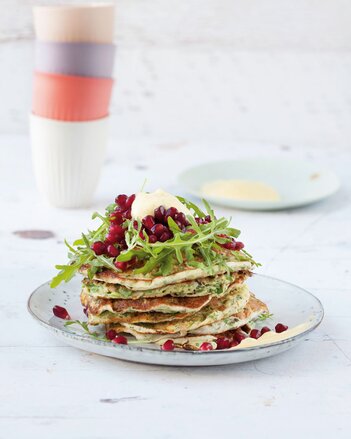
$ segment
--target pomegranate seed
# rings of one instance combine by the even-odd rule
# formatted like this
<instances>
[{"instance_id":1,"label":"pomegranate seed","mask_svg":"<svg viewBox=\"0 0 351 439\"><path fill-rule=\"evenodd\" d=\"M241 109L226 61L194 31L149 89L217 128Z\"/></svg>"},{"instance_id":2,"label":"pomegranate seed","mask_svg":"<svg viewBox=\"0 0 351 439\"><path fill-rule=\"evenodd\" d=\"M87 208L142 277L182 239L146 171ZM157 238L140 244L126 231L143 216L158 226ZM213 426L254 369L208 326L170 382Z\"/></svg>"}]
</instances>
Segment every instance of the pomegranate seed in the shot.
<instances>
[{"instance_id":1,"label":"pomegranate seed","mask_svg":"<svg viewBox=\"0 0 351 439\"><path fill-rule=\"evenodd\" d=\"M236 242L235 245L235 250L238 251L242 250L244 248L244 244L241 242Z\"/></svg>"},{"instance_id":2,"label":"pomegranate seed","mask_svg":"<svg viewBox=\"0 0 351 439\"><path fill-rule=\"evenodd\" d=\"M161 238L159 237L168 230L164 225L160 224L155 224L152 228L151 230L152 234L156 235L157 238Z\"/></svg>"},{"instance_id":3,"label":"pomegranate seed","mask_svg":"<svg viewBox=\"0 0 351 439\"><path fill-rule=\"evenodd\" d=\"M134 201L136 196L134 195L136 194L132 194L132 195L128 197L125 203L125 207L129 210L132 205Z\"/></svg>"},{"instance_id":4,"label":"pomegranate seed","mask_svg":"<svg viewBox=\"0 0 351 439\"><path fill-rule=\"evenodd\" d=\"M117 257L120 253L120 251L112 244L107 247L107 252L110 257Z\"/></svg>"},{"instance_id":5,"label":"pomegranate seed","mask_svg":"<svg viewBox=\"0 0 351 439\"><path fill-rule=\"evenodd\" d=\"M136 230L138 230L139 224L138 226L138 221L134 220L136 221L133 221L133 228Z\"/></svg>"},{"instance_id":6,"label":"pomegranate seed","mask_svg":"<svg viewBox=\"0 0 351 439\"><path fill-rule=\"evenodd\" d=\"M145 230L140 230L139 235L139 237L143 240L145 240L144 231Z\"/></svg>"},{"instance_id":7,"label":"pomegranate seed","mask_svg":"<svg viewBox=\"0 0 351 439\"><path fill-rule=\"evenodd\" d=\"M165 217L166 210L164 206L160 206L154 210L154 217L157 222L162 223L164 221Z\"/></svg>"},{"instance_id":8,"label":"pomegranate seed","mask_svg":"<svg viewBox=\"0 0 351 439\"><path fill-rule=\"evenodd\" d=\"M212 220L210 215L206 215L205 218L204 218L207 223L211 222Z\"/></svg>"},{"instance_id":9,"label":"pomegranate seed","mask_svg":"<svg viewBox=\"0 0 351 439\"><path fill-rule=\"evenodd\" d=\"M252 329L250 332L249 336L252 338L257 339L261 336L261 334L260 330L256 329Z\"/></svg>"},{"instance_id":10,"label":"pomegranate seed","mask_svg":"<svg viewBox=\"0 0 351 439\"><path fill-rule=\"evenodd\" d=\"M127 262L128 267L130 267L135 266L138 260L137 257L133 257L130 261Z\"/></svg>"},{"instance_id":11,"label":"pomegranate seed","mask_svg":"<svg viewBox=\"0 0 351 439\"><path fill-rule=\"evenodd\" d=\"M246 336L243 332L239 331L234 333L233 339L239 343L246 338Z\"/></svg>"},{"instance_id":12,"label":"pomegranate seed","mask_svg":"<svg viewBox=\"0 0 351 439\"><path fill-rule=\"evenodd\" d=\"M116 331L112 329L110 330L108 330L105 335L106 335L106 338L110 340L113 340L117 335Z\"/></svg>"},{"instance_id":13,"label":"pomegranate seed","mask_svg":"<svg viewBox=\"0 0 351 439\"><path fill-rule=\"evenodd\" d=\"M276 334L277 333L281 333L287 330L288 328L288 326L281 323L278 323L275 327Z\"/></svg>"},{"instance_id":14,"label":"pomegranate seed","mask_svg":"<svg viewBox=\"0 0 351 439\"><path fill-rule=\"evenodd\" d=\"M109 230L109 232L105 240L108 244L113 244L120 241L124 239L125 234L125 230L119 225L112 225Z\"/></svg>"},{"instance_id":15,"label":"pomegranate seed","mask_svg":"<svg viewBox=\"0 0 351 439\"><path fill-rule=\"evenodd\" d=\"M130 219L132 218L131 213L131 209L129 209L125 211L124 214L124 215L126 219Z\"/></svg>"},{"instance_id":16,"label":"pomegranate seed","mask_svg":"<svg viewBox=\"0 0 351 439\"><path fill-rule=\"evenodd\" d=\"M67 320L70 320L71 318L69 314L65 308L57 305L56 304L53 308L53 313L56 317Z\"/></svg>"},{"instance_id":17,"label":"pomegranate seed","mask_svg":"<svg viewBox=\"0 0 351 439\"><path fill-rule=\"evenodd\" d=\"M265 326L266 327L262 327L261 330L261 335L262 335L267 332L270 332L271 330L269 327Z\"/></svg>"},{"instance_id":18,"label":"pomegranate seed","mask_svg":"<svg viewBox=\"0 0 351 439\"><path fill-rule=\"evenodd\" d=\"M173 340L167 340L167 341L163 343L162 348L162 350L169 351L173 351L175 347L174 344Z\"/></svg>"},{"instance_id":19,"label":"pomegranate seed","mask_svg":"<svg viewBox=\"0 0 351 439\"><path fill-rule=\"evenodd\" d=\"M124 237L125 233L125 231L121 225L114 224L116 225L111 225L109 229L109 234L114 235L118 237Z\"/></svg>"},{"instance_id":20,"label":"pomegranate seed","mask_svg":"<svg viewBox=\"0 0 351 439\"><path fill-rule=\"evenodd\" d=\"M174 219L177 222L181 223L183 225L187 225L188 223L188 222L184 213L183 212L179 212L175 214Z\"/></svg>"},{"instance_id":21,"label":"pomegranate seed","mask_svg":"<svg viewBox=\"0 0 351 439\"><path fill-rule=\"evenodd\" d=\"M105 239L105 244L108 246L112 244L116 244L118 241L118 237L116 235L112 235L108 234Z\"/></svg>"},{"instance_id":22,"label":"pomegranate seed","mask_svg":"<svg viewBox=\"0 0 351 439\"><path fill-rule=\"evenodd\" d=\"M100 241L97 241L92 244L91 248L94 252L97 255L101 255L105 253L106 251L106 245L104 242Z\"/></svg>"},{"instance_id":23,"label":"pomegranate seed","mask_svg":"<svg viewBox=\"0 0 351 439\"><path fill-rule=\"evenodd\" d=\"M211 343L205 342L201 344L200 349L201 350L205 351L212 350L213 350L213 347Z\"/></svg>"},{"instance_id":24,"label":"pomegranate seed","mask_svg":"<svg viewBox=\"0 0 351 439\"><path fill-rule=\"evenodd\" d=\"M123 261L116 261L115 264L116 268L117 268L122 271L125 271L126 270L128 266L127 262Z\"/></svg>"},{"instance_id":25,"label":"pomegranate seed","mask_svg":"<svg viewBox=\"0 0 351 439\"><path fill-rule=\"evenodd\" d=\"M172 238L173 237L172 233L168 230L167 230L159 237L159 241L162 242L164 242Z\"/></svg>"},{"instance_id":26,"label":"pomegranate seed","mask_svg":"<svg viewBox=\"0 0 351 439\"><path fill-rule=\"evenodd\" d=\"M218 338L216 341L217 347L216 349L218 350L227 349L229 348L231 344L229 340L224 338Z\"/></svg>"},{"instance_id":27,"label":"pomegranate seed","mask_svg":"<svg viewBox=\"0 0 351 439\"><path fill-rule=\"evenodd\" d=\"M112 212L109 217L110 217L110 221L114 224L121 225L124 221L123 215L119 212Z\"/></svg>"},{"instance_id":28,"label":"pomegranate seed","mask_svg":"<svg viewBox=\"0 0 351 439\"><path fill-rule=\"evenodd\" d=\"M115 203L119 205L120 207L124 207L128 198L128 196L124 194L122 194L118 195L115 199Z\"/></svg>"},{"instance_id":29,"label":"pomegranate seed","mask_svg":"<svg viewBox=\"0 0 351 439\"><path fill-rule=\"evenodd\" d=\"M123 249L127 249L128 247L126 243L125 239L122 239L119 243L120 247Z\"/></svg>"},{"instance_id":30,"label":"pomegranate seed","mask_svg":"<svg viewBox=\"0 0 351 439\"><path fill-rule=\"evenodd\" d=\"M239 345L241 343L236 340L234 340L230 343L230 347L235 347Z\"/></svg>"},{"instance_id":31,"label":"pomegranate seed","mask_svg":"<svg viewBox=\"0 0 351 439\"><path fill-rule=\"evenodd\" d=\"M149 237L149 241L150 243L154 243L157 242L158 239L156 235L150 235Z\"/></svg>"},{"instance_id":32,"label":"pomegranate seed","mask_svg":"<svg viewBox=\"0 0 351 439\"><path fill-rule=\"evenodd\" d=\"M236 240L232 240L232 241L222 244L222 247L230 250L236 250L236 244L238 244L234 241Z\"/></svg>"},{"instance_id":33,"label":"pomegranate seed","mask_svg":"<svg viewBox=\"0 0 351 439\"><path fill-rule=\"evenodd\" d=\"M121 335L117 335L112 341L113 343L118 344L123 344L127 345L128 343L128 342L127 338Z\"/></svg>"},{"instance_id":34,"label":"pomegranate seed","mask_svg":"<svg viewBox=\"0 0 351 439\"><path fill-rule=\"evenodd\" d=\"M181 221L175 220L175 222L179 228L179 229L183 230L184 229L184 225L180 222Z\"/></svg>"},{"instance_id":35,"label":"pomegranate seed","mask_svg":"<svg viewBox=\"0 0 351 439\"><path fill-rule=\"evenodd\" d=\"M165 218L167 222L167 218L170 217L173 219L175 218L175 216L178 212L178 211L175 207L171 207L166 210Z\"/></svg>"},{"instance_id":36,"label":"pomegranate seed","mask_svg":"<svg viewBox=\"0 0 351 439\"><path fill-rule=\"evenodd\" d=\"M142 223L147 229L151 230L151 229L155 224L155 219L152 215L148 215L142 219Z\"/></svg>"}]
</instances>

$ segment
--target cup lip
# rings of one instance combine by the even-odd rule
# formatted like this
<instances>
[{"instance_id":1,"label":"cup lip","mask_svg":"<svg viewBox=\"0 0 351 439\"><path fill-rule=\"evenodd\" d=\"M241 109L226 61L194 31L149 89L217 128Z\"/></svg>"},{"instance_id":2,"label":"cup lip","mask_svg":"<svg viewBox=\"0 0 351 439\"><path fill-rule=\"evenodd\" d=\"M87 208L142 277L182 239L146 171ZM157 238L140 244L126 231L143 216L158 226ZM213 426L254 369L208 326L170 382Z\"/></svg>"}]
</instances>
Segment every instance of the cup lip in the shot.
<instances>
[{"instance_id":1,"label":"cup lip","mask_svg":"<svg viewBox=\"0 0 351 439\"><path fill-rule=\"evenodd\" d=\"M115 7L115 3L111 2L91 2L93 3L85 4L54 4L56 5L45 4L32 6L34 10L83 10L100 9L112 7L113 8Z\"/></svg>"},{"instance_id":2,"label":"cup lip","mask_svg":"<svg viewBox=\"0 0 351 439\"><path fill-rule=\"evenodd\" d=\"M40 116L32 112L29 112L29 116L30 120L39 120L44 122L45 123L53 125L66 125L64 126L74 125L78 126L79 125L90 124L90 125L95 123L96 124L103 123L103 121L110 119L110 113L100 118L89 120L70 121L54 119Z\"/></svg>"}]
</instances>

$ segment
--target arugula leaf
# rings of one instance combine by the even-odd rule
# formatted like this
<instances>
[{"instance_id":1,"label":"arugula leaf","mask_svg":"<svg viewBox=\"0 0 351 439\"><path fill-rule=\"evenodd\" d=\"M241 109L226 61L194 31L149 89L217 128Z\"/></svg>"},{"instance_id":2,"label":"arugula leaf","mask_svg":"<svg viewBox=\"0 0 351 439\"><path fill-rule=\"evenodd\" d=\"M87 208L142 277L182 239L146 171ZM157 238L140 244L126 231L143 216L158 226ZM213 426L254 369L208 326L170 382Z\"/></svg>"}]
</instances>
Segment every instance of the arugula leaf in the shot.
<instances>
[{"instance_id":1,"label":"arugula leaf","mask_svg":"<svg viewBox=\"0 0 351 439\"><path fill-rule=\"evenodd\" d=\"M71 320L73 321L69 321L65 322L64 326L67 327L73 325L77 325L81 327L87 334L98 340L105 341L110 341L105 337L107 336L102 336L97 332L93 332L89 330L89 327L87 322L83 322L78 320Z\"/></svg>"},{"instance_id":2,"label":"arugula leaf","mask_svg":"<svg viewBox=\"0 0 351 439\"><path fill-rule=\"evenodd\" d=\"M225 271L230 272L227 262L229 253L224 254L221 245L239 236L240 231L230 226L230 220L223 217L217 219L212 208L207 201L203 200L206 212L211 217L211 221L203 224L197 222L193 215L186 215L190 225L182 230L172 218L168 217L168 226L174 237L164 242L150 243L147 235L140 220L125 220L122 226L126 229L125 240L127 248L120 253L116 260L122 262L127 262L135 259L138 263L132 271L136 274L168 275L172 272L176 264L186 264L190 266L204 269L210 273L213 272L213 266L221 266ZM84 266L90 279L100 270L105 269L120 271L114 266L115 259L104 255L96 255L91 248L93 243L100 240L104 241L108 232L110 224L110 215L117 206L113 203L107 207L105 216L98 213L93 213L93 219L98 219L102 222L97 229L86 233L82 233L81 238L74 241L72 245L65 241L69 251L68 255L69 261L66 265L57 265L58 273L51 282L51 287L54 288L62 282L67 282ZM203 210L190 201L182 197L177 197L184 205L196 215L203 219L206 215ZM246 250L230 251L231 257L239 261L249 261L253 264L258 265Z\"/></svg>"},{"instance_id":3,"label":"arugula leaf","mask_svg":"<svg viewBox=\"0 0 351 439\"><path fill-rule=\"evenodd\" d=\"M262 321L264 321L268 319L272 319L273 318L273 314L268 312L264 313L263 313L257 317L257 320Z\"/></svg>"},{"instance_id":4,"label":"arugula leaf","mask_svg":"<svg viewBox=\"0 0 351 439\"><path fill-rule=\"evenodd\" d=\"M206 216L204 212L196 205L190 201L180 196L177 196L177 199L183 204L190 210L193 210L196 215L201 218L205 217Z\"/></svg>"}]
</instances>

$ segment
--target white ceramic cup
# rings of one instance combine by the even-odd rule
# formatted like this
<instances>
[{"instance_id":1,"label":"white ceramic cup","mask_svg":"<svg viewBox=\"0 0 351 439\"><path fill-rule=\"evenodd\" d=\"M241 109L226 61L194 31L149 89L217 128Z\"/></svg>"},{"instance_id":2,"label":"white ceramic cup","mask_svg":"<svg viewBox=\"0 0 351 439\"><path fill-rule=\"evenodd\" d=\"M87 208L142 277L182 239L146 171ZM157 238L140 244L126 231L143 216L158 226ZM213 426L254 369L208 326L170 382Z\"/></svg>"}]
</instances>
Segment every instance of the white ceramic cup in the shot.
<instances>
[{"instance_id":1,"label":"white ceramic cup","mask_svg":"<svg viewBox=\"0 0 351 439\"><path fill-rule=\"evenodd\" d=\"M77 4L69 5L52 5L34 6L33 10L34 26L36 34L38 40L46 41L65 42L82 42L105 43L112 43L114 36L114 15L115 9L113 3L93 3L82 5Z\"/></svg>"},{"instance_id":2,"label":"white ceramic cup","mask_svg":"<svg viewBox=\"0 0 351 439\"><path fill-rule=\"evenodd\" d=\"M32 157L37 186L42 195L52 206L66 208L89 207L98 182L105 155L108 133L108 117L88 122L72 122L58 121L39 117L31 114L30 119L30 130L32 150Z\"/></svg>"}]
</instances>

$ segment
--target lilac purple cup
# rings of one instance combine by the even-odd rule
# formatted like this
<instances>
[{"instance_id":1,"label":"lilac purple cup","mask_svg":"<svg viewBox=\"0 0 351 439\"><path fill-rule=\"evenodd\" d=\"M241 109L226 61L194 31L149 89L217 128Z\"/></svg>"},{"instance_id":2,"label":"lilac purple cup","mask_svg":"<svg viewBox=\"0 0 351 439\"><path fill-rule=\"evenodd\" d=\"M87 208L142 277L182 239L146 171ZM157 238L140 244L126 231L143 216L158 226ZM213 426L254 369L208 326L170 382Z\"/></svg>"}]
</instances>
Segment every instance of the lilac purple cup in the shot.
<instances>
[{"instance_id":1,"label":"lilac purple cup","mask_svg":"<svg viewBox=\"0 0 351 439\"><path fill-rule=\"evenodd\" d=\"M36 41L35 60L35 67L36 71L69 75L86 76L92 77L111 78L113 74L114 61L116 48L114 44L87 43L75 42L50 42Z\"/></svg>"}]
</instances>

